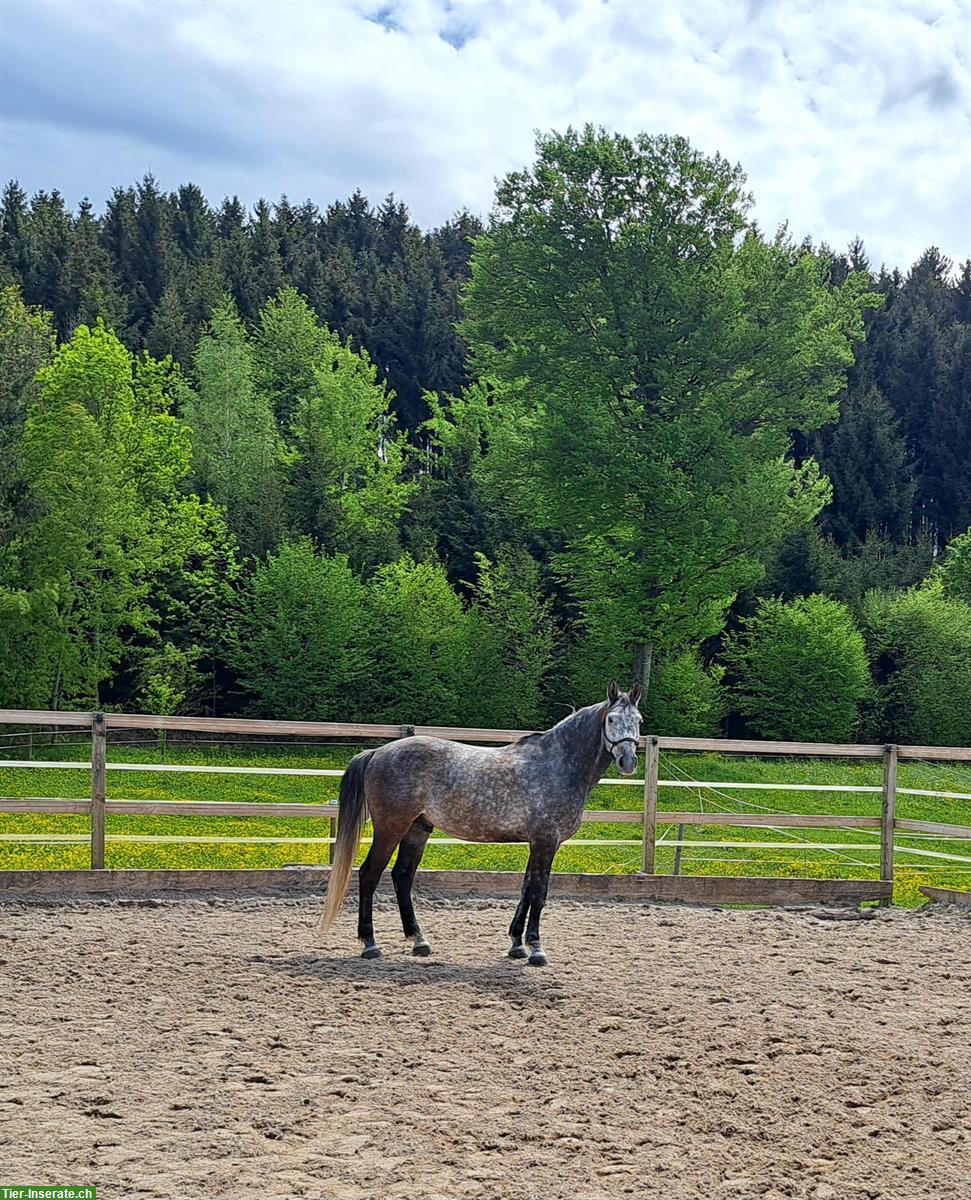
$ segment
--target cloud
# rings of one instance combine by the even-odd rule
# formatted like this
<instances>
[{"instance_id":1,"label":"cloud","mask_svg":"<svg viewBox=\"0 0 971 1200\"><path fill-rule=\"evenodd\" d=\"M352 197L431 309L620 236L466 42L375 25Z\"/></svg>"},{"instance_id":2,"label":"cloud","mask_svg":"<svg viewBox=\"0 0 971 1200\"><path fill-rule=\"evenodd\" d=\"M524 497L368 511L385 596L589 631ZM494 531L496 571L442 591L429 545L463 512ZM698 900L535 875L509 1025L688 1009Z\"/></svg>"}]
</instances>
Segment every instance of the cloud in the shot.
<instances>
[{"instance_id":1,"label":"cloud","mask_svg":"<svg viewBox=\"0 0 971 1200\"><path fill-rule=\"evenodd\" d=\"M531 161L534 131L591 121L621 130L684 133L700 148L742 162L756 197L755 215L766 230L787 219L794 234L841 246L859 232L873 259L904 267L932 242L956 259L969 254L971 83L967 61L970 0L767 0L710 0L698 4L639 0L293 0L282 2L203 0L7 0L0 58L0 173L31 189L58 187L73 202L86 193L99 204L112 188L152 170L165 188L193 179L215 200L236 192L248 202L285 193L325 204L359 187L376 200L393 190L425 225L440 223L460 207L487 212L496 178Z\"/></svg>"}]
</instances>

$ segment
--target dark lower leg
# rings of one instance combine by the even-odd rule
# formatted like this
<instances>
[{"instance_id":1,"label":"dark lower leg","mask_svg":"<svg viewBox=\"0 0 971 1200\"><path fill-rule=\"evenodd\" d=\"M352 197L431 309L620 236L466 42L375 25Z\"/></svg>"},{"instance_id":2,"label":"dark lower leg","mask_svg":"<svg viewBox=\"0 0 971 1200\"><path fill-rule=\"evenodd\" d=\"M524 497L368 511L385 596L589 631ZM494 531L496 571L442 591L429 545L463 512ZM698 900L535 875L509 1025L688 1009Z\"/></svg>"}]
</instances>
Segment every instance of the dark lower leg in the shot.
<instances>
[{"instance_id":1,"label":"dark lower leg","mask_svg":"<svg viewBox=\"0 0 971 1200\"><path fill-rule=\"evenodd\" d=\"M509 928L509 935L512 943L508 955L513 958L525 958L527 953L523 945L523 934L528 913L533 866L533 855L531 851L524 877L520 900Z\"/></svg>"},{"instance_id":2,"label":"dark lower leg","mask_svg":"<svg viewBox=\"0 0 971 1200\"><path fill-rule=\"evenodd\" d=\"M374 938L373 919L373 895L380 877L389 861L397 840L385 835L380 835L375 829L374 840L370 850L359 870L359 906L358 937L363 943L362 957L369 958L379 957L381 952Z\"/></svg>"},{"instance_id":3,"label":"dark lower leg","mask_svg":"<svg viewBox=\"0 0 971 1200\"><path fill-rule=\"evenodd\" d=\"M509 934L512 944L508 953L511 958L521 958L526 957L526 951L523 945L523 935L529 903L528 898L528 885L524 883L522 895L509 929Z\"/></svg>"},{"instance_id":4,"label":"dark lower leg","mask_svg":"<svg viewBox=\"0 0 971 1200\"><path fill-rule=\"evenodd\" d=\"M531 965L546 965L548 960L542 948L540 937L540 918L547 898L549 876L556 847L544 849L538 857L530 891L528 916L526 930L526 943L529 948L529 961Z\"/></svg>"},{"instance_id":5,"label":"dark lower leg","mask_svg":"<svg viewBox=\"0 0 971 1200\"><path fill-rule=\"evenodd\" d=\"M422 956L430 954L430 945L423 936L415 915L412 894L413 881L429 835L433 827L423 818L418 818L400 844L392 875L405 937L414 939L413 953Z\"/></svg>"}]
</instances>

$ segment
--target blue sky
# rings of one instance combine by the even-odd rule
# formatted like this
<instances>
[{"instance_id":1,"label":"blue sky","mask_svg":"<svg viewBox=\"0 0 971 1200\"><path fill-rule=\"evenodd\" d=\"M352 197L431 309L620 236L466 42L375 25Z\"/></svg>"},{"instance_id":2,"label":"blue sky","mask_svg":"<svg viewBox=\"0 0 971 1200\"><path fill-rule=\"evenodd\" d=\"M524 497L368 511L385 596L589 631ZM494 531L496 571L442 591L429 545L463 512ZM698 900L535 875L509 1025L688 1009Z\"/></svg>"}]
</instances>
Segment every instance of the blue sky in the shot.
<instances>
[{"instance_id":1,"label":"blue sky","mask_svg":"<svg viewBox=\"0 0 971 1200\"><path fill-rule=\"evenodd\" d=\"M619 130L682 133L700 148L741 162L756 198L755 216L768 231L787 218L792 232L841 247L857 233L865 237L872 259L904 267L932 242L956 260L971 255L971 0L688 0L211 0L5 0L0 15L0 177L17 177L28 190L59 188L73 205L86 193L100 206L111 187L153 172L166 189L192 179L215 201L234 193L250 205L261 195L327 203L360 187L376 202L392 190L424 225L440 223L462 206L487 214L496 177L530 162L535 131L591 121Z\"/></svg>"}]
</instances>

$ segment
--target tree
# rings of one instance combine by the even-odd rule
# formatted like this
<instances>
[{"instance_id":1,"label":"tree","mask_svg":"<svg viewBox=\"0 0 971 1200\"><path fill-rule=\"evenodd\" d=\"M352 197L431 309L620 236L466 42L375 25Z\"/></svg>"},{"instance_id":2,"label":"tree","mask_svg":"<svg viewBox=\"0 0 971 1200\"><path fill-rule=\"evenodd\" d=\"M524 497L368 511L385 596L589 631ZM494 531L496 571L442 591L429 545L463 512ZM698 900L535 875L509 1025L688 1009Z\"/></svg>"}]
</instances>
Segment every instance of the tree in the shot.
<instances>
[{"instance_id":1,"label":"tree","mask_svg":"<svg viewBox=\"0 0 971 1200\"><path fill-rule=\"evenodd\" d=\"M965 532L957 536L950 542L944 555L931 577L931 582L939 586L943 595L950 599L962 600L971 606L971 526Z\"/></svg>"},{"instance_id":2,"label":"tree","mask_svg":"<svg viewBox=\"0 0 971 1200\"><path fill-rule=\"evenodd\" d=\"M127 315L127 305L120 293L113 272L110 257L100 242L100 225L87 198L80 203L78 214L72 225L64 272L66 293L64 303L66 328L71 332L79 324L94 325L100 316L108 328L123 329Z\"/></svg>"},{"instance_id":3,"label":"tree","mask_svg":"<svg viewBox=\"0 0 971 1200\"><path fill-rule=\"evenodd\" d=\"M321 325L317 316L304 297L295 288L283 288L262 307L253 342L253 350L257 384L270 401L281 429L288 430L301 403L305 403L315 387L315 373L326 361L326 348L334 339Z\"/></svg>"},{"instance_id":4,"label":"tree","mask_svg":"<svg viewBox=\"0 0 971 1200\"><path fill-rule=\"evenodd\" d=\"M483 554L478 556L478 578L474 588L475 605L482 622L482 636L498 657L499 671L493 670L477 694L476 721L497 728L532 729L540 726L544 718L543 689L553 665L556 641L550 601L543 596L539 566L525 550L504 545L496 562L492 563Z\"/></svg>"},{"instance_id":5,"label":"tree","mask_svg":"<svg viewBox=\"0 0 971 1200\"><path fill-rule=\"evenodd\" d=\"M68 335L70 315L67 310L67 264L70 250L71 222L60 193L55 190L51 193L39 192L32 198L27 225L29 251L28 268L23 287L25 299L53 313L56 328L61 336Z\"/></svg>"},{"instance_id":6,"label":"tree","mask_svg":"<svg viewBox=\"0 0 971 1200\"><path fill-rule=\"evenodd\" d=\"M36 392L36 377L39 370L50 361L54 347L54 333L50 315L24 304L16 287L9 287L0 291L0 556L16 535L27 514L26 482L23 473L21 444L26 413ZM0 583L3 579L3 558L0 557Z\"/></svg>"},{"instance_id":7,"label":"tree","mask_svg":"<svg viewBox=\"0 0 971 1200\"><path fill-rule=\"evenodd\" d=\"M233 302L227 298L214 312L193 356L197 391L186 399L185 417L192 430L194 469L198 490L226 509L228 521L244 553L262 555L277 546L282 530L280 491L281 447L269 398L256 387L253 354Z\"/></svg>"},{"instance_id":8,"label":"tree","mask_svg":"<svg viewBox=\"0 0 971 1200\"><path fill-rule=\"evenodd\" d=\"M927 417L923 458L925 474L922 490L940 543L944 543L971 524L971 325L957 325L951 325L942 341L939 379Z\"/></svg>"},{"instance_id":9,"label":"tree","mask_svg":"<svg viewBox=\"0 0 971 1200\"><path fill-rule=\"evenodd\" d=\"M651 685L641 704L644 731L661 736L705 737L717 735L725 707L722 683L724 668L716 666L706 669L694 649L684 649L658 657L652 668Z\"/></svg>"},{"instance_id":10,"label":"tree","mask_svg":"<svg viewBox=\"0 0 971 1200\"><path fill-rule=\"evenodd\" d=\"M832 418L867 302L866 280L851 274L841 288L830 287L826 262L795 250L782 236L770 245L746 229L747 200L740 169L694 151L684 139L610 136L590 128L540 137L535 167L509 176L499 185L494 226L476 242L463 329L480 379L496 381L498 401L480 404L490 447L481 468L490 490L532 526L552 531L566 543L554 561L581 606L588 630L616 633L628 663L637 642L680 645L717 631L727 604L739 589L758 580L767 548L819 511L828 494L812 461L798 468L786 459L791 429L810 431Z\"/></svg>"},{"instance_id":11,"label":"tree","mask_svg":"<svg viewBox=\"0 0 971 1200\"><path fill-rule=\"evenodd\" d=\"M842 399L838 423L821 432L817 439L817 458L833 485L833 500L821 513L821 526L842 547L852 552L862 546L870 533L902 545L909 540L915 486L905 441L891 407L875 386L862 391L852 391Z\"/></svg>"},{"instance_id":12,"label":"tree","mask_svg":"<svg viewBox=\"0 0 971 1200\"><path fill-rule=\"evenodd\" d=\"M366 707L369 629L364 587L352 571L345 556L319 555L308 538L284 545L259 564L244 591L236 635L230 657L242 682L254 696L252 708L262 715L309 720L352 720L367 717Z\"/></svg>"},{"instance_id":13,"label":"tree","mask_svg":"<svg viewBox=\"0 0 971 1200\"><path fill-rule=\"evenodd\" d=\"M415 486L403 480L404 449L389 412L391 398L366 355L356 353L336 335L321 329L314 338L301 315L291 308L288 315L278 309L271 314L271 323L262 331L261 350L263 364L271 363L271 343L278 357L287 345L286 330L304 335L305 346L292 385L310 388L305 394L292 396L295 407L289 430L286 503L295 529L312 537L324 548L348 554L355 566L367 567L394 557L398 551L397 524ZM283 393L278 387L272 394L279 398Z\"/></svg>"},{"instance_id":14,"label":"tree","mask_svg":"<svg viewBox=\"0 0 971 1200\"><path fill-rule=\"evenodd\" d=\"M872 720L874 735L882 740L912 744L965 746L971 744L971 605L959 599L950 599L932 589L913 589L903 592L872 592L866 597L863 608L863 629L878 691Z\"/></svg>"},{"instance_id":15,"label":"tree","mask_svg":"<svg viewBox=\"0 0 971 1200\"><path fill-rule=\"evenodd\" d=\"M40 390L29 407L23 439L23 464L31 503L38 515L16 545L18 586L0 595L0 691L18 705L57 709L62 702L96 706L132 635L149 632L154 621L148 601L156 577L187 557L199 536L198 501L183 492L190 465L189 431L167 412L173 379L172 367L147 360L136 363L115 336L100 325L93 329L82 325L39 375Z\"/></svg>"},{"instance_id":16,"label":"tree","mask_svg":"<svg viewBox=\"0 0 971 1200\"><path fill-rule=\"evenodd\" d=\"M418 563L404 557L377 570L368 587L368 604L371 622L371 650L373 657L367 694L370 719L378 721L436 724L459 724L477 699L469 689L479 674L476 657L470 654L470 624L460 598L450 586L440 563ZM480 648L482 644L477 638L473 646Z\"/></svg>"},{"instance_id":17,"label":"tree","mask_svg":"<svg viewBox=\"0 0 971 1200\"><path fill-rule=\"evenodd\" d=\"M16 180L11 180L4 186L0 206L0 254L13 276L13 281L23 287L27 280L30 267L30 249L28 229L28 199L26 193Z\"/></svg>"},{"instance_id":18,"label":"tree","mask_svg":"<svg viewBox=\"0 0 971 1200\"><path fill-rule=\"evenodd\" d=\"M242 576L238 544L228 528L223 510L212 504L203 502L199 508L200 535L184 560L174 563L158 574L148 603L153 614L148 635L130 649L134 672L144 681L156 673L159 662L166 668L164 678L172 680L169 667L180 662L193 665L191 677L186 673L179 690L193 710L208 709L214 717L226 693L235 689L236 681L230 666L233 631L239 608L238 597Z\"/></svg>"},{"instance_id":19,"label":"tree","mask_svg":"<svg viewBox=\"0 0 971 1200\"><path fill-rule=\"evenodd\" d=\"M727 639L722 655L733 681L730 702L760 736L770 739L845 742L853 740L859 724L861 706L871 693L870 670L863 638L845 604L817 595L786 602L772 597L761 601L752 616L742 619L741 629Z\"/></svg>"}]
</instances>

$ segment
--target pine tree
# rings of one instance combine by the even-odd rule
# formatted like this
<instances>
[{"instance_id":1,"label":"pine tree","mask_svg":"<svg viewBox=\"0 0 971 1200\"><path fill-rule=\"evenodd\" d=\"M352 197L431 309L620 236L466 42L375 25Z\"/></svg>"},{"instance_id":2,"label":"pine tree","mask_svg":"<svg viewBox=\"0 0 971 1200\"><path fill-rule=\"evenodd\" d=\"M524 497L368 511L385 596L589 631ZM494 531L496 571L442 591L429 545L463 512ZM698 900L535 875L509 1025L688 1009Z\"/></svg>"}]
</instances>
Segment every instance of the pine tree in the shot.
<instances>
[{"instance_id":1,"label":"pine tree","mask_svg":"<svg viewBox=\"0 0 971 1200\"><path fill-rule=\"evenodd\" d=\"M72 226L65 270L65 306L67 326L70 332L80 324L93 326L100 316L108 328L122 330L126 325L127 306L115 279L110 257L101 242L101 227L90 202L86 197L81 202Z\"/></svg>"},{"instance_id":2,"label":"pine tree","mask_svg":"<svg viewBox=\"0 0 971 1200\"><path fill-rule=\"evenodd\" d=\"M833 498L820 517L823 530L834 538L838 545L851 552L859 548L871 533L899 544L909 539L914 489L913 475L904 439L892 410L883 395L874 386L861 391L850 391L842 400L839 423L818 434L816 446L818 461L833 484Z\"/></svg>"},{"instance_id":3,"label":"pine tree","mask_svg":"<svg viewBox=\"0 0 971 1200\"><path fill-rule=\"evenodd\" d=\"M26 300L53 313L57 330L62 337L68 333L70 316L67 298L66 270L71 238L71 223L60 192L47 193L40 191L32 198L28 220L29 264L23 291Z\"/></svg>"},{"instance_id":4,"label":"pine tree","mask_svg":"<svg viewBox=\"0 0 971 1200\"><path fill-rule=\"evenodd\" d=\"M17 288L11 286L0 291L0 582L15 583L11 561L4 562L4 550L22 532L29 513L22 459L23 428L26 414L37 392L36 375L49 362L53 352L54 332L50 314L25 305Z\"/></svg>"},{"instance_id":5,"label":"pine tree","mask_svg":"<svg viewBox=\"0 0 971 1200\"><path fill-rule=\"evenodd\" d=\"M261 285L261 305L269 297L277 294L284 283L282 262L271 208L265 199L261 198L256 205L250 227L251 252L254 275Z\"/></svg>"},{"instance_id":6,"label":"pine tree","mask_svg":"<svg viewBox=\"0 0 971 1200\"><path fill-rule=\"evenodd\" d=\"M4 186L0 211L0 255L9 267L14 281L23 288L27 281L30 264L30 248L28 230L28 199L26 193L14 179Z\"/></svg>"},{"instance_id":7,"label":"pine tree","mask_svg":"<svg viewBox=\"0 0 971 1200\"><path fill-rule=\"evenodd\" d=\"M238 197L225 200L218 213L217 225L220 241L220 265L225 284L239 314L246 321L255 321L259 308L260 289L254 275L249 238L246 229L246 213Z\"/></svg>"}]
</instances>

